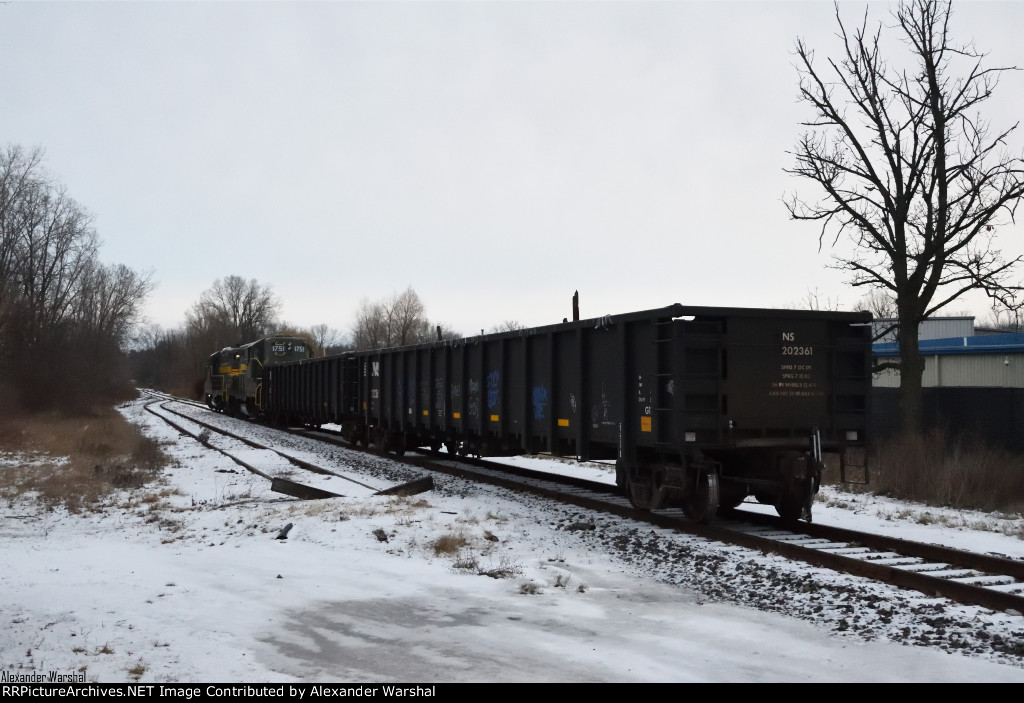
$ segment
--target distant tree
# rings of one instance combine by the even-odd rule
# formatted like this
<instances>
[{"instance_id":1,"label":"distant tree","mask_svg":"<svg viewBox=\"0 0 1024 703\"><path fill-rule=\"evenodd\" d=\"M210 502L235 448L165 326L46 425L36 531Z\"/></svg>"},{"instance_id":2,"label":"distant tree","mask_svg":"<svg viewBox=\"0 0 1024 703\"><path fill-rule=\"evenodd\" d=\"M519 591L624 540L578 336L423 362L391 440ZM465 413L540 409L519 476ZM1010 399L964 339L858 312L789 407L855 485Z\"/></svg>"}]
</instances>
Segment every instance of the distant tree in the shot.
<instances>
[{"instance_id":1,"label":"distant tree","mask_svg":"<svg viewBox=\"0 0 1024 703\"><path fill-rule=\"evenodd\" d=\"M127 346L129 350L135 350L153 348L166 333L160 324L148 322L144 322L137 325L133 328L133 333Z\"/></svg>"},{"instance_id":2,"label":"distant tree","mask_svg":"<svg viewBox=\"0 0 1024 703\"><path fill-rule=\"evenodd\" d=\"M494 326L490 330L490 332L495 333L518 331L519 330L524 329L525 326L516 320L506 320Z\"/></svg>"},{"instance_id":3,"label":"distant tree","mask_svg":"<svg viewBox=\"0 0 1024 703\"><path fill-rule=\"evenodd\" d=\"M1024 327L1021 311L1017 310L1007 310L994 305L990 310L989 314L981 324L982 327L1003 332L1020 332Z\"/></svg>"},{"instance_id":4,"label":"distant tree","mask_svg":"<svg viewBox=\"0 0 1024 703\"><path fill-rule=\"evenodd\" d=\"M209 332L215 330L226 339L232 339L236 342L248 342L270 333L275 325L280 305L270 285L261 284L254 279L246 280L235 274L221 279L217 279L212 286L201 294L200 298L186 314L186 320L189 327L199 331Z\"/></svg>"},{"instance_id":5,"label":"distant tree","mask_svg":"<svg viewBox=\"0 0 1024 703\"><path fill-rule=\"evenodd\" d=\"M356 319L353 329L353 342L356 349L361 350L381 349L390 346L389 331L387 325L387 316L383 302L372 302L367 298L363 298L356 313Z\"/></svg>"},{"instance_id":6,"label":"distant tree","mask_svg":"<svg viewBox=\"0 0 1024 703\"><path fill-rule=\"evenodd\" d=\"M309 333L321 355L325 355L332 352L332 351L343 344L342 335L338 330L324 323L320 323L310 328Z\"/></svg>"},{"instance_id":7,"label":"distant tree","mask_svg":"<svg viewBox=\"0 0 1024 703\"><path fill-rule=\"evenodd\" d=\"M897 312L896 301L882 289L873 289L865 295L861 297L856 306L856 310L871 312L875 318L881 318L885 319L896 318Z\"/></svg>"},{"instance_id":8,"label":"distant tree","mask_svg":"<svg viewBox=\"0 0 1024 703\"><path fill-rule=\"evenodd\" d=\"M934 0L911 0L895 10L896 28L910 51L914 65L906 70L890 66L881 55L882 26L869 33L866 10L861 26L848 32L836 4L835 12L845 53L827 63L831 78L814 64L814 53L801 38L796 45L801 97L815 112L792 154L796 164L788 172L813 182L823 194L815 203L793 196L785 202L792 218L820 224L819 244L846 238L852 247L834 252L835 268L849 272L851 285L882 289L895 301L898 323L901 416L905 431L918 432L922 428L921 395L923 363L918 346L919 322L971 290L982 290L1007 309L1017 309L1020 286L1009 278L1020 257L1007 261L993 245L993 233L1012 218L1024 190L1024 161L1000 153L1017 124L994 134L976 112L979 105L991 96L1005 67L983 67L984 56L972 47L954 44L949 33L951 4Z\"/></svg>"},{"instance_id":9,"label":"distant tree","mask_svg":"<svg viewBox=\"0 0 1024 703\"><path fill-rule=\"evenodd\" d=\"M892 296L883 289L875 288L860 298L855 307L857 311L871 312L875 321L873 336L873 342L886 338L899 328L896 323L897 315L896 303ZM887 360L877 365L874 370L879 371L890 368L899 368L899 364Z\"/></svg>"},{"instance_id":10,"label":"distant tree","mask_svg":"<svg viewBox=\"0 0 1024 703\"><path fill-rule=\"evenodd\" d=\"M141 316L141 303L155 288L149 275L143 276L124 265L103 265L93 261L83 273L80 292L74 306L74 314L87 333L95 335L105 336L117 342L119 346L127 344L135 327Z\"/></svg>"},{"instance_id":11,"label":"distant tree","mask_svg":"<svg viewBox=\"0 0 1024 703\"><path fill-rule=\"evenodd\" d=\"M201 387L205 368L212 353L229 346L250 342L275 332L278 326L277 317L280 305L269 284L261 284L255 279L246 280L237 275L232 275L214 281L212 286L201 294L199 299L185 314L184 354L188 360L189 375L193 380L188 384L184 379L178 382L180 386L190 386L196 394Z\"/></svg>"},{"instance_id":12,"label":"distant tree","mask_svg":"<svg viewBox=\"0 0 1024 703\"><path fill-rule=\"evenodd\" d=\"M430 325L425 314L425 306L410 285L406 290L390 299L387 304L388 318L388 326L394 347L429 341L430 337Z\"/></svg>"},{"instance_id":13,"label":"distant tree","mask_svg":"<svg viewBox=\"0 0 1024 703\"><path fill-rule=\"evenodd\" d=\"M441 327L441 336L445 339L450 339L459 334L441 325L434 325L427 319L425 307L411 286L401 293L396 293L382 301L371 301L365 298L361 301L356 314L356 321L353 327L352 346L359 350L377 349L435 341L438 335L437 328Z\"/></svg>"},{"instance_id":14,"label":"distant tree","mask_svg":"<svg viewBox=\"0 0 1024 703\"><path fill-rule=\"evenodd\" d=\"M14 306L19 294L20 269L25 228L34 218L28 208L28 202L35 199L35 193L47 186L42 169L43 152L40 148L27 153L21 146L11 145L0 151L0 340L12 320Z\"/></svg>"},{"instance_id":15,"label":"distant tree","mask_svg":"<svg viewBox=\"0 0 1024 703\"><path fill-rule=\"evenodd\" d=\"M193 347L187 333L182 330L164 330L158 325L145 326L143 333L134 342L128 354L128 367L137 384L142 387L158 389L184 397L201 397L200 377L196 372L197 363L193 356ZM206 350L206 356L198 355L204 360L212 350Z\"/></svg>"},{"instance_id":16,"label":"distant tree","mask_svg":"<svg viewBox=\"0 0 1024 703\"><path fill-rule=\"evenodd\" d=\"M796 309L819 310L824 310L835 311L840 309L840 303L838 298L830 298L824 295L816 288L813 290L808 289L803 298L797 302Z\"/></svg>"}]
</instances>

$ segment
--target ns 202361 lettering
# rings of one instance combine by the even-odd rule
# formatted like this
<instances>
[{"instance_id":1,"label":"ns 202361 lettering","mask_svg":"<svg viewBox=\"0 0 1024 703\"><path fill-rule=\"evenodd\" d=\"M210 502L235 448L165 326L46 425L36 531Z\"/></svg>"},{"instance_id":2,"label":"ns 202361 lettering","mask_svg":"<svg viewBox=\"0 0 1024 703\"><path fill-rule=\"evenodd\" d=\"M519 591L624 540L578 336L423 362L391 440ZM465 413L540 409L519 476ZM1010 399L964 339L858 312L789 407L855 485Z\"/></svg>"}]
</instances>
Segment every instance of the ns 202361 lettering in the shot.
<instances>
[{"instance_id":1,"label":"ns 202361 lettering","mask_svg":"<svg viewBox=\"0 0 1024 703\"><path fill-rule=\"evenodd\" d=\"M813 356L813 346L782 346L782 355L787 356Z\"/></svg>"}]
</instances>

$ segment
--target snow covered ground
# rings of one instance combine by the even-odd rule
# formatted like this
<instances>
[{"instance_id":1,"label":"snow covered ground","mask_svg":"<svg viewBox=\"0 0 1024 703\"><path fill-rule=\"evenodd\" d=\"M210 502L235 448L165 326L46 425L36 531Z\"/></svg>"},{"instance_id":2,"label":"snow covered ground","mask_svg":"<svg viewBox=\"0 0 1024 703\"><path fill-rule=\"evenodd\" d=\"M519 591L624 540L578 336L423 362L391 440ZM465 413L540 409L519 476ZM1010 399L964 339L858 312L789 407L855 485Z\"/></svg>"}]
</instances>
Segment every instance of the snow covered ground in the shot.
<instances>
[{"instance_id":1,"label":"snow covered ground","mask_svg":"<svg viewBox=\"0 0 1024 703\"><path fill-rule=\"evenodd\" d=\"M942 602L763 555L438 475L435 490L405 499L372 494L417 475L395 462L332 448L317 458L359 482L294 473L293 479L345 495L329 500L301 501L270 491L270 483L180 434L132 402L120 409L174 457L161 483L111 497L100 510L84 514L45 510L27 498L0 503L0 669L8 673L81 673L94 682L874 682L1024 682L1024 617ZM815 521L979 549L1024 560L1018 516L954 515L952 524L942 524L936 510L828 491L829 501L815 504ZM573 465L573 470L611 477L606 468ZM780 579L774 586L754 579L768 573ZM988 652L977 643L995 639L1002 644ZM27 457L6 456L0 463L27 462Z\"/></svg>"}]
</instances>

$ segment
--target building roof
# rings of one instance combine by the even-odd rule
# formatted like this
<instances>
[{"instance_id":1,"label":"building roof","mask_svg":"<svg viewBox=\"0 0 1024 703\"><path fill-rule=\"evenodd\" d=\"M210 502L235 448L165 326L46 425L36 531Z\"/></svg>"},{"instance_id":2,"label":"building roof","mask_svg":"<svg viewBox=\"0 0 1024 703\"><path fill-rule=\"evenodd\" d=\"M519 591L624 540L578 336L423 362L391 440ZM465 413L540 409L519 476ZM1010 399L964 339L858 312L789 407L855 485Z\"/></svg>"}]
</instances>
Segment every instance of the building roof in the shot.
<instances>
[{"instance_id":1,"label":"building roof","mask_svg":"<svg viewBox=\"0 0 1024 703\"><path fill-rule=\"evenodd\" d=\"M967 336L972 336L976 333L974 316L958 316L956 317L929 317L922 320L918 327L918 335L920 340L942 339ZM874 338L880 342L888 343L895 342L898 325L898 320L894 318L876 318L872 321Z\"/></svg>"},{"instance_id":2,"label":"building roof","mask_svg":"<svg viewBox=\"0 0 1024 703\"><path fill-rule=\"evenodd\" d=\"M1004 353L1024 353L1024 333L1004 333L973 336L923 340L919 340L919 349L922 354L931 355ZM876 356L889 357L899 356L899 348L897 342L887 342L873 344L873 351Z\"/></svg>"}]
</instances>

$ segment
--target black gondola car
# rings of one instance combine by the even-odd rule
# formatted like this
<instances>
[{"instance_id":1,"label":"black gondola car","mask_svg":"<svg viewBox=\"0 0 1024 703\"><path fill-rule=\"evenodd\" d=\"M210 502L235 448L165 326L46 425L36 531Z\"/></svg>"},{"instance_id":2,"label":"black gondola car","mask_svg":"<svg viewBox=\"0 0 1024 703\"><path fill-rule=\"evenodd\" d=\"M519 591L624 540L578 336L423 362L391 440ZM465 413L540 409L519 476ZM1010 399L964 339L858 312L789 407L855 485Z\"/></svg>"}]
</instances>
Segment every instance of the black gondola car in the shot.
<instances>
[{"instance_id":1,"label":"black gondola car","mask_svg":"<svg viewBox=\"0 0 1024 703\"><path fill-rule=\"evenodd\" d=\"M786 519L810 518L810 504L818 488L824 453L835 453L845 469L852 451L865 448L871 383L871 317L869 313L677 306L443 342L338 355L267 368L264 373L266 415L277 422L306 425L339 424L347 440L402 454L414 446L482 456L546 452L561 456L616 460L617 481L635 507L652 509L678 504L693 520L708 520L718 508L738 505L748 494L772 506Z\"/></svg>"}]
</instances>

